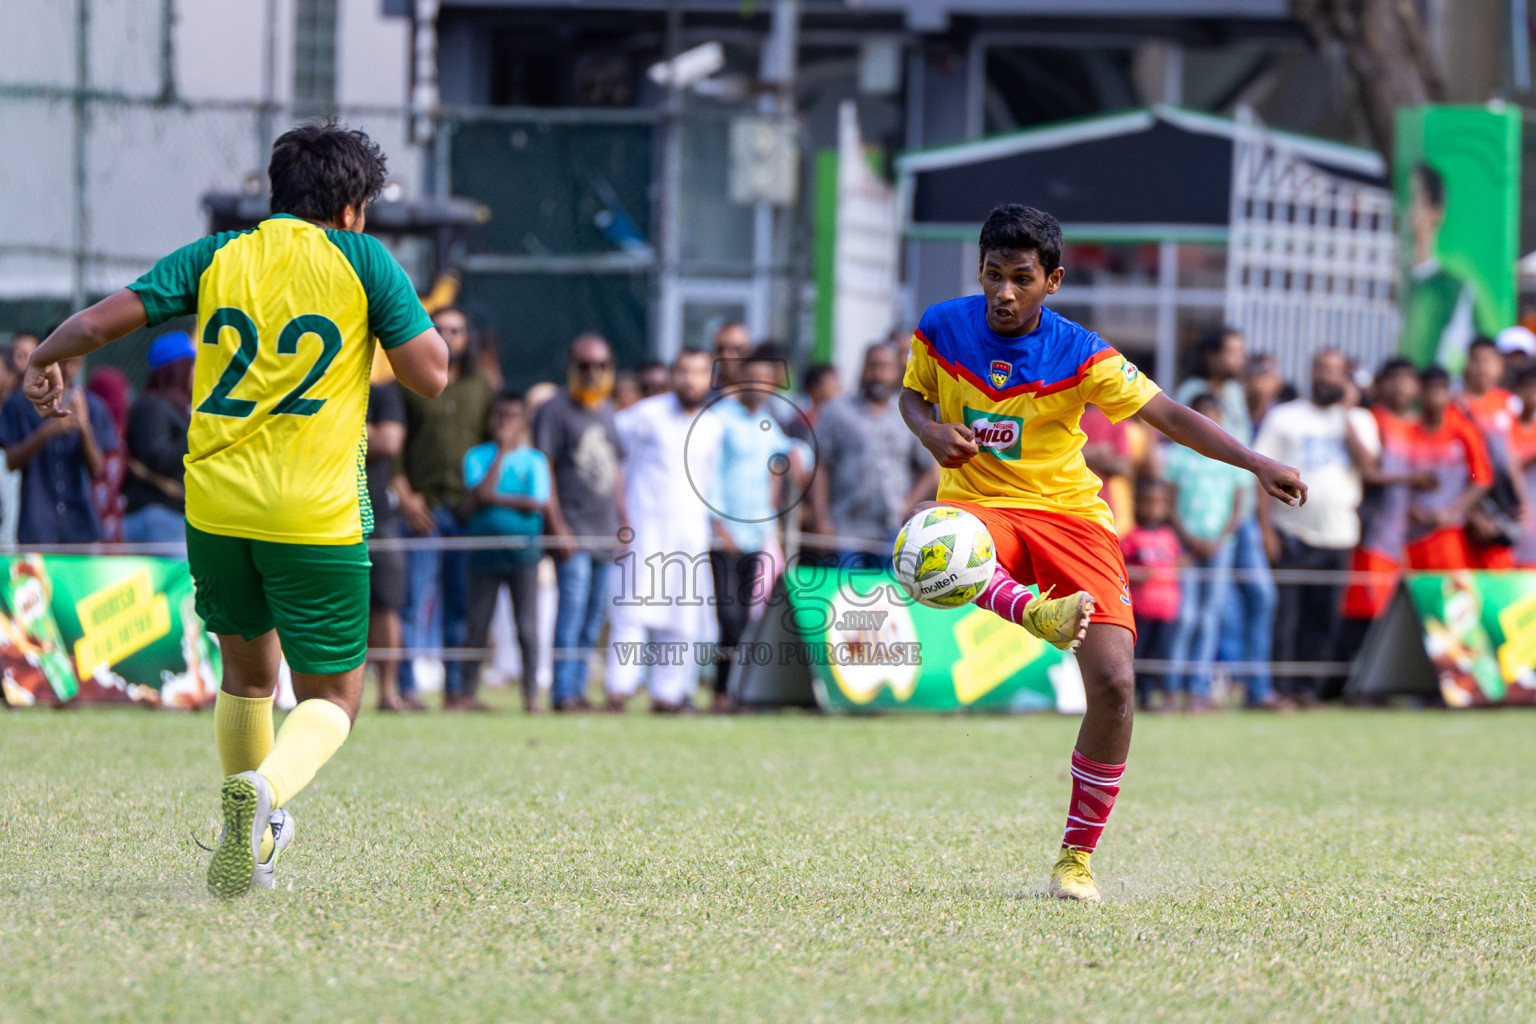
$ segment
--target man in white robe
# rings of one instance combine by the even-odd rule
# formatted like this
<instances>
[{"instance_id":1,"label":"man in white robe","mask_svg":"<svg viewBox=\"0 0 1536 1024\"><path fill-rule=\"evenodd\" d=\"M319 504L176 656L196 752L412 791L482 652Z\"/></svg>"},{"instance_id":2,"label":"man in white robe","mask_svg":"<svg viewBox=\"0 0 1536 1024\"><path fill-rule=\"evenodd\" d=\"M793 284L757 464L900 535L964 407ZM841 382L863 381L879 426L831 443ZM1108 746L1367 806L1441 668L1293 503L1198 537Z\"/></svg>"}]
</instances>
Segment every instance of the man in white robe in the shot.
<instances>
[{"instance_id":1,"label":"man in white robe","mask_svg":"<svg viewBox=\"0 0 1536 1024\"><path fill-rule=\"evenodd\" d=\"M605 684L611 709L620 710L645 676L654 711L675 712L690 708L700 669L700 646L715 638L715 622L709 554L711 535L708 489L713 489L721 443L721 422L704 408L711 381L712 359L707 352L684 349L671 368L672 391L643 400L614 415L622 447L627 528L633 532L617 557Z\"/></svg>"}]
</instances>

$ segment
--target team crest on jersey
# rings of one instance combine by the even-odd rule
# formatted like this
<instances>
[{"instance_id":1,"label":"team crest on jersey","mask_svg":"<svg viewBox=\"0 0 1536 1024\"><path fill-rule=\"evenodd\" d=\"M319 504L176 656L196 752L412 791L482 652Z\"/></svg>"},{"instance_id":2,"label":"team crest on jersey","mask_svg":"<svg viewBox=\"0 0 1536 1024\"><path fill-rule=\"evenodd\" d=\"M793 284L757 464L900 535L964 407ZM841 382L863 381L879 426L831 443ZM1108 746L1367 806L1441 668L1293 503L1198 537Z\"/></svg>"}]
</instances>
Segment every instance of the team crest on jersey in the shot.
<instances>
[{"instance_id":1,"label":"team crest on jersey","mask_svg":"<svg viewBox=\"0 0 1536 1024\"><path fill-rule=\"evenodd\" d=\"M990 368L990 379L994 387L999 389L1005 386L1012 374L1013 368L1010 362L999 359L991 361Z\"/></svg>"},{"instance_id":2,"label":"team crest on jersey","mask_svg":"<svg viewBox=\"0 0 1536 1024\"><path fill-rule=\"evenodd\" d=\"M1128 382L1135 380L1139 373L1139 370L1136 365L1127 360L1125 361L1123 370L1125 378Z\"/></svg>"}]
</instances>

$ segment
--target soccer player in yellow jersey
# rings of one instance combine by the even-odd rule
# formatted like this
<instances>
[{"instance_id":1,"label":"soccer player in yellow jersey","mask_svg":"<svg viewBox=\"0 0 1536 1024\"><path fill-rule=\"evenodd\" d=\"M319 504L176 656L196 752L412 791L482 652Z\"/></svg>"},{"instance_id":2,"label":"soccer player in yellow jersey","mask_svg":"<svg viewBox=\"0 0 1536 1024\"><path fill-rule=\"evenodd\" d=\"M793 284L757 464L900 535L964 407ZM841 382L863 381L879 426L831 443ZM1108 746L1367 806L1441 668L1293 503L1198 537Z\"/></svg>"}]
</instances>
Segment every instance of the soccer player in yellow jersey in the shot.
<instances>
[{"instance_id":1,"label":"soccer player in yellow jersey","mask_svg":"<svg viewBox=\"0 0 1536 1024\"><path fill-rule=\"evenodd\" d=\"M309 121L275 142L269 167L272 216L251 230L207 236L167 256L136 282L67 319L33 354L22 386L42 415L64 416L60 362L85 355L141 326L196 313L198 344L185 474L188 557L199 613L220 641L224 674L213 723L225 780L221 792L224 828L208 869L208 885L222 898L237 896L254 884L272 887L275 860L294 834L285 806L345 741L359 708L368 624L370 563L364 541L373 526L365 476L367 383L377 340L402 385L431 398L447 381L448 352L401 268L377 240L362 233L367 208L385 181L385 157L365 134L330 123ZM272 707L281 655L288 658L298 703L274 738Z\"/></svg>"},{"instance_id":2,"label":"soccer player in yellow jersey","mask_svg":"<svg viewBox=\"0 0 1536 1024\"><path fill-rule=\"evenodd\" d=\"M1304 503L1307 491L1297 471L1250 451L1208 419L1171 400L1102 338L1041 305L1062 283L1060 228L1053 216L1014 203L993 209L980 234L979 282L983 293L938 304L925 311L913 339L900 404L904 419L942 466L937 502L970 510L986 525L994 541L999 569L975 602L1062 648L1076 650L1088 704L1072 757L1072 793L1061 853L1052 873L1050 891L1059 897L1096 901L1100 893L1088 865L1116 797L1130 744L1134 698L1133 652L1135 628L1121 551L1109 507L1099 496L1101 482L1088 470L1082 452L1086 439L1079 425L1085 402L1095 404L1115 422L1135 414L1173 440L1212 458L1252 472L1267 493L1292 505ZM1041 598L1023 588L1038 583Z\"/></svg>"}]
</instances>

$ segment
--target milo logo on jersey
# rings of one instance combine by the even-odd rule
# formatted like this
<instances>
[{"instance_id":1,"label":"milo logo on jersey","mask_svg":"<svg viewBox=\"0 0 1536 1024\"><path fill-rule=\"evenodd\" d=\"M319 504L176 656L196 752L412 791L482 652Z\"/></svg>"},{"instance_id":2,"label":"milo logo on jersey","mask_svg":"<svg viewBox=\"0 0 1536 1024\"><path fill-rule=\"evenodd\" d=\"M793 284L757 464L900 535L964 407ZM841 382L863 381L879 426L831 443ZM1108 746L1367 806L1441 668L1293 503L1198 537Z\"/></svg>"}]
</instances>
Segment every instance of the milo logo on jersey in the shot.
<instances>
[{"instance_id":1,"label":"milo logo on jersey","mask_svg":"<svg viewBox=\"0 0 1536 1024\"><path fill-rule=\"evenodd\" d=\"M1021 458L1022 422L1020 418L992 412L976 410L968 407L962 407L964 424L971 429L978 447L1005 461L1015 461Z\"/></svg>"}]
</instances>

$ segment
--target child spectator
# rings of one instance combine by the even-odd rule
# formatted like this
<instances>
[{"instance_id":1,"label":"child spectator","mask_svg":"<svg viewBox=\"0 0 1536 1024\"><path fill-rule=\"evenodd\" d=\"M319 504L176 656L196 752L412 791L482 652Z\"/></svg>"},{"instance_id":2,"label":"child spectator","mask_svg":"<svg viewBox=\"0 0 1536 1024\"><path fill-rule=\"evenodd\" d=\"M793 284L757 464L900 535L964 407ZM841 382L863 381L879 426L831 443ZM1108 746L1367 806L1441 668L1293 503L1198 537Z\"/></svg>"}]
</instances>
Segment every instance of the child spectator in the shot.
<instances>
[{"instance_id":1,"label":"child spectator","mask_svg":"<svg viewBox=\"0 0 1536 1024\"><path fill-rule=\"evenodd\" d=\"M1178 567L1182 551L1177 535L1169 523L1172 500L1171 488L1164 480L1143 480L1137 488L1135 499L1135 527L1120 541L1127 567L1132 570L1130 584L1137 634L1134 654L1137 659L1165 660L1170 656L1179 614L1180 590ZM1144 709L1150 705L1154 693L1167 694L1167 682L1162 673L1138 673L1136 679L1138 703Z\"/></svg>"},{"instance_id":2,"label":"child spectator","mask_svg":"<svg viewBox=\"0 0 1536 1024\"><path fill-rule=\"evenodd\" d=\"M537 711L537 613L538 565L543 553L535 539L543 532L545 512L550 492L550 465L543 453L529 445L528 418L522 394L504 393L495 401L490 418L492 440L468 450L464 458L464 478L473 512L465 530L468 535L516 538L512 546L478 552L470 563L467 605L467 647L485 648L500 586L509 587L522 663L522 682L525 711ZM462 696L447 705L446 710L486 710L476 696L482 663L473 660L465 665Z\"/></svg>"},{"instance_id":3,"label":"child spectator","mask_svg":"<svg viewBox=\"0 0 1536 1024\"><path fill-rule=\"evenodd\" d=\"M1166 459L1166 475L1175 492L1173 526L1189 558L1181 583L1180 610L1170 658L1183 664L1183 671L1171 676L1171 690L1185 692L1188 711L1210 710L1211 663L1215 656L1225 602L1227 598L1234 547L1232 539L1242 511L1237 499L1239 487L1247 484L1247 474L1178 445L1172 445ZM1213 395L1206 391L1191 399L1190 408L1220 424L1222 407Z\"/></svg>"}]
</instances>

